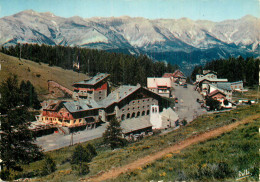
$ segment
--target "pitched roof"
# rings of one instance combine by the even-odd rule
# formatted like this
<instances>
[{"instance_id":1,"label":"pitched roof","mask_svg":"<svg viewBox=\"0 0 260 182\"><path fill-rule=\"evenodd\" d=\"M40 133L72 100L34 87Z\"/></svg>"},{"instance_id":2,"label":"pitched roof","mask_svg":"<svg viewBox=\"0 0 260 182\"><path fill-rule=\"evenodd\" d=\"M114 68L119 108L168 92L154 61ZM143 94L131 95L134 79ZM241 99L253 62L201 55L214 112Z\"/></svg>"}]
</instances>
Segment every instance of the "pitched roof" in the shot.
<instances>
[{"instance_id":1,"label":"pitched roof","mask_svg":"<svg viewBox=\"0 0 260 182\"><path fill-rule=\"evenodd\" d=\"M164 86L171 87L171 79L168 77L161 78L163 77L158 78L148 77L147 80L147 87L150 88L157 88L159 86Z\"/></svg>"},{"instance_id":2,"label":"pitched roof","mask_svg":"<svg viewBox=\"0 0 260 182\"><path fill-rule=\"evenodd\" d=\"M161 116L171 120L174 120L175 121L179 119L179 118L178 114L174 111L173 110L173 109L169 107L170 108L164 109L163 110L161 114Z\"/></svg>"},{"instance_id":3,"label":"pitched roof","mask_svg":"<svg viewBox=\"0 0 260 182\"><path fill-rule=\"evenodd\" d=\"M240 81L232 82L230 82L231 84L232 85L244 83L243 82L241 79Z\"/></svg>"},{"instance_id":4,"label":"pitched roof","mask_svg":"<svg viewBox=\"0 0 260 182\"><path fill-rule=\"evenodd\" d=\"M218 93L222 94L222 95L226 96L227 95L219 90L215 90L211 92L207 95L210 97L211 97L217 94Z\"/></svg>"},{"instance_id":5,"label":"pitched roof","mask_svg":"<svg viewBox=\"0 0 260 182\"><path fill-rule=\"evenodd\" d=\"M48 102L50 103L46 106L44 107L43 105L43 109L48 110L53 110L53 111L57 110L57 109L62 102L63 102L65 101L57 100L52 100Z\"/></svg>"},{"instance_id":6,"label":"pitched roof","mask_svg":"<svg viewBox=\"0 0 260 182\"><path fill-rule=\"evenodd\" d=\"M171 75L174 77L185 77L184 73L179 70L177 70Z\"/></svg>"},{"instance_id":7,"label":"pitched roof","mask_svg":"<svg viewBox=\"0 0 260 182\"><path fill-rule=\"evenodd\" d=\"M230 82L220 82L216 83L216 86L221 89L229 91L232 91L231 84Z\"/></svg>"},{"instance_id":8,"label":"pitched roof","mask_svg":"<svg viewBox=\"0 0 260 182\"><path fill-rule=\"evenodd\" d=\"M217 72L210 70L203 70L203 75L209 74L210 73L217 74Z\"/></svg>"},{"instance_id":9,"label":"pitched roof","mask_svg":"<svg viewBox=\"0 0 260 182\"><path fill-rule=\"evenodd\" d=\"M100 108L100 106L96 101L92 99L89 99L85 100L81 99L77 101L68 102L64 103L64 105L69 112L76 112L88 110Z\"/></svg>"},{"instance_id":10,"label":"pitched roof","mask_svg":"<svg viewBox=\"0 0 260 182\"><path fill-rule=\"evenodd\" d=\"M97 103L99 104L99 105L103 107L107 107L112 104L115 103L119 102L131 94L136 91L140 88L142 87L140 85L134 86L130 86L124 85L122 86L121 86L117 89L111 93L105 98Z\"/></svg>"},{"instance_id":11,"label":"pitched roof","mask_svg":"<svg viewBox=\"0 0 260 182\"><path fill-rule=\"evenodd\" d=\"M164 75L162 77L166 78L174 76L173 75L173 73L164 73Z\"/></svg>"},{"instance_id":12,"label":"pitched roof","mask_svg":"<svg viewBox=\"0 0 260 182\"><path fill-rule=\"evenodd\" d=\"M109 74L105 73L100 73L95 76L87 80L82 81L78 82L76 82L72 85L78 84L83 85L81 84L86 85L94 85L103 80L109 76Z\"/></svg>"},{"instance_id":13,"label":"pitched roof","mask_svg":"<svg viewBox=\"0 0 260 182\"><path fill-rule=\"evenodd\" d=\"M210 82L226 82L229 80L225 79L220 79L218 78L214 79L206 78L202 78L202 79L197 81L197 82L201 82L206 80Z\"/></svg>"},{"instance_id":14,"label":"pitched roof","mask_svg":"<svg viewBox=\"0 0 260 182\"><path fill-rule=\"evenodd\" d=\"M123 120L121 123L121 125L123 133L128 133L142 129L152 127L152 125L149 120L149 116L141 116L141 117L129 119Z\"/></svg>"}]
</instances>

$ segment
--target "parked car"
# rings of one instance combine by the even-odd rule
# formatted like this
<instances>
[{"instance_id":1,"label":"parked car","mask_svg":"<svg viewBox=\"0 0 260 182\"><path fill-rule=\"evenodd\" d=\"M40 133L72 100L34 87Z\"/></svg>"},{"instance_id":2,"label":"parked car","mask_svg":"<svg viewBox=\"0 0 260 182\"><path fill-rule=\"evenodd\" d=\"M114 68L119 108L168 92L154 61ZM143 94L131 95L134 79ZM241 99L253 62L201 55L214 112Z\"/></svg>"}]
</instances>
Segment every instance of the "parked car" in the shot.
<instances>
[{"instance_id":1,"label":"parked car","mask_svg":"<svg viewBox=\"0 0 260 182\"><path fill-rule=\"evenodd\" d=\"M187 88L187 84L183 84L183 87L186 88Z\"/></svg>"}]
</instances>

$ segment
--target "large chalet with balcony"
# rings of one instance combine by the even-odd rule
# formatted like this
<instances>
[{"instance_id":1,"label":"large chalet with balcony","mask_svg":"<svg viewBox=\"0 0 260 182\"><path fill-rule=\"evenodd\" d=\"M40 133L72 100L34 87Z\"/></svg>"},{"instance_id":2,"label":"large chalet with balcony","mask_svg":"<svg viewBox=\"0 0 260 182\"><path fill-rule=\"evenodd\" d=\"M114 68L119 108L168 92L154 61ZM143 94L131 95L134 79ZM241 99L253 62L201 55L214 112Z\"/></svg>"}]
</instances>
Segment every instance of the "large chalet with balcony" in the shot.
<instances>
[{"instance_id":1,"label":"large chalet with balcony","mask_svg":"<svg viewBox=\"0 0 260 182\"><path fill-rule=\"evenodd\" d=\"M171 94L172 82L171 78L167 77L166 78L158 77L154 78L156 77L148 77L147 80L147 88L153 92L159 94L159 95L165 97L169 97L167 98L171 97Z\"/></svg>"},{"instance_id":2,"label":"large chalet with balcony","mask_svg":"<svg viewBox=\"0 0 260 182\"><path fill-rule=\"evenodd\" d=\"M108 74L100 74L89 80L75 83L74 84L75 100L59 101L51 101L43 106L43 110L41 115L37 116L37 120L49 124L69 127L71 128L85 125L88 127L92 127L101 122L108 122L112 117L116 117L120 121L141 116L149 115L150 111L150 106L155 104L160 106L160 110L169 106L168 101L164 100L161 96L147 89L140 86L141 85L133 86L123 85L108 95L107 94L107 80Z\"/></svg>"},{"instance_id":3,"label":"large chalet with balcony","mask_svg":"<svg viewBox=\"0 0 260 182\"><path fill-rule=\"evenodd\" d=\"M109 76L109 74L104 73L100 73L95 76L91 78L87 79L83 81L77 82L73 84L74 90L73 94L73 98L90 99L94 99L95 101L99 101L103 99L107 96L108 92L108 85L107 80Z\"/></svg>"}]
</instances>

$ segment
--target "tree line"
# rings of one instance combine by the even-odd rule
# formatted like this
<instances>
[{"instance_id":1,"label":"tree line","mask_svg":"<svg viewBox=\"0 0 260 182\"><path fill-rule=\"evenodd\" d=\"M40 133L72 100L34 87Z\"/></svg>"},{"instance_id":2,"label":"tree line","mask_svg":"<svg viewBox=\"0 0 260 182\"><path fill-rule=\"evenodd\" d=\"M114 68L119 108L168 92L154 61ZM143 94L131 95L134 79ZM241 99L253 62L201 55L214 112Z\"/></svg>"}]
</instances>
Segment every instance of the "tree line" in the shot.
<instances>
[{"instance_id":1,"label":"tree line","mask_svg":"<svg viewBox=\"0 0 260 182\"><path fill-rule=\"evenodd\" d=\"M252 86L259 83L259 66L260 60L256 58L250 57L249 57L245 59L243 57L239 56L238 58L231 57L228 59L222 59L214 60L210 62L208 62L203 66L196 66L193 71L191 75L191 78L194 82L196 79L196 75L198 74L202 74L202 70L212 70L216 72L217 72L218 78L226 78L231 82L238 81L242 80L247 86Z\"/></svg>"},{"instance_id":2,"label":"tree line","mask_svg":"<svg viewBox=\"0 0 260 182\"><path fill-rule=\"evenodd\" d=\"M18 57L21 55L21 58L28 59L37 62L41 62L49 64L49 66L57 66L61 67L65 69L73 69L74 71L78 71L82 73L88 73L91 77L99 72L102 72L111 74L111 81L116 84L128 84L135 85L139 83L144 86L146 85L146 77L160 77L166 72L174 72L178 67L177 65L165 64L164 62L160 62L154 61L145 55L136 56L119 53L111 53L101 50L76 47L55 46L32 44L18 44L15 46L11 46L7 48L3 47L1 51L6 54ZM77 69L77 63L79 63L79 70Z\"/></svg>"}]
</instances>

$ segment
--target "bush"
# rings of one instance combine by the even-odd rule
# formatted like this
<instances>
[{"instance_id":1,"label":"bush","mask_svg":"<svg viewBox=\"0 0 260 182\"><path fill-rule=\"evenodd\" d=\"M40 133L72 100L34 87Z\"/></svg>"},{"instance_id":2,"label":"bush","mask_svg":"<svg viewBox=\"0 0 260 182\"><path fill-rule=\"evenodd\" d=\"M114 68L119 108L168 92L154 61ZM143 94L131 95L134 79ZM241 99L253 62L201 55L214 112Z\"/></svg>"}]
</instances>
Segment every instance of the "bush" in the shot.
<instances>
[{"instance_id":1,"label":"bush","mask_svg":"<svg viewBox=\"0 0 260 182\"><path fill-rule=\"evenodd\" d=\"M88 174L90 170L89 171L89 167L87 163L86 162L82 162L82 163L76 165L72 165L72 169L77 172L78 175L84 175Z\"/></svg>"},{"instance_id":2,"label":"bush","mask_svg":"<svg viewBox=\"0 0 260 182\"><path fill-rule=\"evenodd\" d=\"M5 168L6 169L1 170L0 175L1 179L7 181L13 180L12 178L11 180L10 171L11 170L9 170Z\"/></svg>"},{"instance_id":3,"label":"bush","mask_svg":"<svg viewBox=\"0 0 260 182\"><path fill-rule=\"evenodd\" d=\"M41 172L40 172L42 176L44 176L50 174L56 170L56 164L54 160L49 156L46 156L41 167Z\"/></svg>"},{"instance_id":4,"label":"bush","mask_svg":"<svg viewBox=\"0 0 260 182\"><path fill-rule=\"evenodd\" d=\"M81 163L84 162L90 162L92 158L92 157L91 153L84 148L80 143L79 145L77 145L71 157L71 164L76 164L76 165Z\"/></svg>"},{"instance_id":5,"label":"bush","mask_svg":"<svg viewBox=\"0 0 260 182\"><path fill-rule=\"evenodd\" d=\"M185 120L181 120L183 121L181 122L183 126L187 125L188 123L186 119L183 119Z\"/></svg>"},{"instance_id":6,"label":"bush","mask_svg":"<svg viewBox=\"0 0 260 182\"><path fill-rule=\"evenodd\" d=\"M220 108L220 102L210 97L206 97L206 105L210 107L210 110L219 110Z\"/></svg>"},{"instance_id":7,"label":"bush","mask_svg":"<svg viewBox=\"0 0 260 182\"><path fill-rule=\"evenodd\" d=\"M88 143L86 147L87 152L89 152L91 156L91 159L97 155L96 149L95 148L92 144Z\"/></svg>"}]
</instances>

